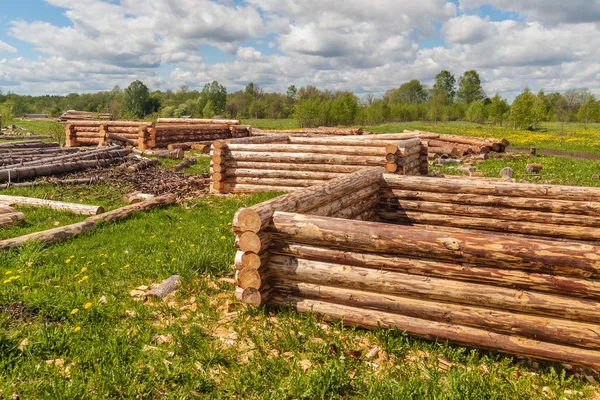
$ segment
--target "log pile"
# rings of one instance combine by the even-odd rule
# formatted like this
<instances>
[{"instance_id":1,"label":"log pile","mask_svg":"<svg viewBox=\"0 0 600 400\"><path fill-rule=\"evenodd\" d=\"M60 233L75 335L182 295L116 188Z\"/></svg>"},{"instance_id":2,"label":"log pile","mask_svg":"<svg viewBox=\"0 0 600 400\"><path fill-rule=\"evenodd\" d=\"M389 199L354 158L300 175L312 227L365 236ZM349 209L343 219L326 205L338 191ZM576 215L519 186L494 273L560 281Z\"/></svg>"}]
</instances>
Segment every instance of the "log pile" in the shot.
<instances>
[{"instance_id":1,"label":"log pile","mask_svg":"<svg viewBox=\"0 0 600 400\"><path fill-rule=\"evenodd\" d=\"M130 153L130 150L117 146L110 146L108 147L86 151L82 151L78 149L56 153L44 153L45 150L57 149L57 147L51 147L38 149L43 153L35 155L31 160L25 161L25 157L20 157L16 159L8 158L14 162L9 162L4 165L0 166L0 183L7 182L11 183L44 176L50 176L93 168L104 168L117 163L123 162Z\"/></svg>"},{"instance_id":2,"label":"log pile","mask_svg":"<svg viewBox=\"0 0 600 400\"><path fill-rule=\"evenodd\" d=\"M273 130L253 129L252 135L260 136L277 135L285 134L291 136L349 136L362 135L364 131L360 128L343 128L321 127L316 128L310 128L287 130Z\"/></svg>"},{"instance_id":3,"label":"log pile","mask_svg":"<svg viewBox=\"0 0 600 400\"><path fill-rule=\"evenodd\" d=\"M190 150L194 144L206 145L209 142L216 140L222 139L246 137L250 135L251 127L243 125L237 120L203 119L167 118L159 118L154 128L150 130L150 136L147 148L162 148Z\"/></svg>"},{"instance_id":4,"label":"log pile","mask_svg":"<svg viewBox=\"0 0 600 400\"><path fill-rule=\"evenodd\" d=\"M79 111L73 110L69 110L64 113L58 118L58 122L65 123L69 123L73 121L91 121L104 120L108 121L112 119L111 115L108 113L102 113Z\"/></svg>"},{"instance_id":5,"label":"log pile","mask_svg":"<svg viewBox=\"0 0 600 400\"><path fill-rule=\"evenodd\" d=\"M149 130L153 127L154 123L144 122L122 121L72 121L65 127L66 137L66 147L89 146L105 146L111 143L115 143L123 145L137 146L144 149L148 148L147 143L150 137Z\"/></svg>"},{"instance_id":6,"label":"log pile","mask_svg":"<svg viewBox=\"0 0 600 400\"><path fill-rule=\"evenodd\" d=\"M430 135L428 142L429 152L430 157L436 157L441 155L445 155L459 158L468 155L472 155L487 154L491 152L504 152L509 145L508 141L504 139L483 138L443 134L435 134L430 132L416 131L411 131L405 130L404 133L415 133L421 135ZM432 137L432 135L437 135L437 137Z\"/></svg>"},{"instance_id":7,"label":"log pile","mask_svg":"<svg viewBox=\"0 0 600 400\"><path fill-rule=\"evenodd\" d=\"M45 158L77 153L81 150L78 148L60 148L58 143L54 143L37 141L31 141L29 142L13 142L0 145L0 167L16 164L39 160Z\"/></svg>"},{"instance_id":8,"label":"log pile","mask_svg":"<svg viewBox=\"0 0 600 400\"><path fill-rule=\"evenodd\" d=\"M568 363L595 369L600 368L600 291L598 287L600 243L594 233L600 217L599 189L516 184L512 183L403 176L382 173L383 169L367 169L315 186L300 190L237 212L232 223L238 250L236 258L236 295L244 303L255 306L267 304L292 307L300 312L321 314L328 320L336 320L366 328L392 328L422 338L499 351L521 356ZM369 186L381 187L377 209L381 218L381 204L396 206L393 215L382 214L387 223L370 222L356 215L323 211ZM445 219L415 219L413 213L438 215L460 220L447 228ZM496 231L501 221L519 221L519 229ZM479 225L464 223L463 216L478 219ZM553 225L552 230L543 231L538 225Z\"/></svg>"},{"instance_id":9,"label":"log pile","mask_svg":"<svg viewBox=\"0 0 600 400\"><path fill-rule=\"evenodd\" d=\"M397 174L416 175L427 173L427 160L426 149L422 144L420 139L394 140L372 140L368 137L299 137L283 135L214 141L211 152L211 188L213 192L224 193L249 193L265 191L278 191L287 192L314 185L369 167L384 167L386 171Z\"/></svg>"}]
</instances>

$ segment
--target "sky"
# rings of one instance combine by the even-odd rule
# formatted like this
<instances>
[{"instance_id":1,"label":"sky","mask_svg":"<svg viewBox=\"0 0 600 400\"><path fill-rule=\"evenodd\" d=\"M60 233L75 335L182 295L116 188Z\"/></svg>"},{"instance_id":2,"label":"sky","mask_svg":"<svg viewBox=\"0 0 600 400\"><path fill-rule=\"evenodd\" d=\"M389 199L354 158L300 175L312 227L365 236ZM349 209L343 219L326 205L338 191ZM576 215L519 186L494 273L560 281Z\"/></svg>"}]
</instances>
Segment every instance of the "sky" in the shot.
<instances>
[{"instance_id":1,"label":"sky","mask_svg":"<svg viewBox=\"0 0 600 400\"><path fill-rule=\"evenodd\" d=\"M242 89L250 81L266 90L284 92L288 86L314 85L322 89L354 91L360 97L370 94L380 96L387 90L415 78L429 85L440 70L447 69L458 77L467 70L477 69L489 96L498 93L511 100L525 87L548 92L587 87L598 95L600 88L600 0L212 0L0 0L0 91L37 95L110 90L116 85L124 87L139 78L153 90L178 89L182 84L196 90L215 79L231 91Z\"/></svg>"}]
</instances>

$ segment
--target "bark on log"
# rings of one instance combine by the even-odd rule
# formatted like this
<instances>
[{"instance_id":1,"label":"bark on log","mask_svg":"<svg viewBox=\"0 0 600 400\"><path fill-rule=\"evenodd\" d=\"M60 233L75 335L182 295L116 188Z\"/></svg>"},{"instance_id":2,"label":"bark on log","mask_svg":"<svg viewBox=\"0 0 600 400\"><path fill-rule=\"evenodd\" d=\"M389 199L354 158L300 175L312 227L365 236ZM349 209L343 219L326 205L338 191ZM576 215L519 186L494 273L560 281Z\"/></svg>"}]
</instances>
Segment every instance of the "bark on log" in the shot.
<instances>
[{"instance_id":1,"label":"bark on log","mask_svg":"<svg viewBox=\"0 0 600 400\"><path fill-rule=\"evenodd\" d=\"M86 178L54 180L50 181L44 181L28 182L18 183L0 184L0 189L5 189L13 187L32 187L46 185L79 185L81 184L86 185L98 183L99 181L104 180L104 177L95 176L97 177Z\"/></svg>"},{"instance_id":2,"label":"bark on log","mask_svg":"<svg viewBox=\"0 0 600 400\"><path fill-rule=\"evenodd\" d=\"M159 160L155 158L151 159L144 159L141 161L126 168L128 169L125 169L129 172L137 172L154 166L159 164Z\"/></svg>"},{"instance_id":3,"label":"bark on log","mask_svg":"<svg viewBox=\"0 0 600 400\"><path fill-rule=\"evenodd\" d=\"M290 138L286 135L275 135L273 136L263 136L265 137L260 136L240 138L233 138L224 140L224 144L251 144L274 143L290 143Z\"/></svg>"},{"instance_id":4,"label":"bark on log","mask_svg":"<svg viewBox=\"0 0 600 400\"><path fill-rule=\"evenodd\" d=\"M109 139L119 142L119 143L129 145L134 147L138 145L138 141L133 139L129 139L125 137L119 135L115 133L108 133L107 135Z\"/></svg>"},{"instance_id":5,"label":"bark on log","mask_svg":"<svg viewBox=\"0 0 600 400\"><path fill-rule=\"evenodd\" d=\"M177 290L180 284L181 280L178 275L174 275L162 281L160 285L153 289L149 291L146 295L148 297L154 297L162 299L166 297L170 294Z\"/></svg>"},{"instance_id":6,"label":"bark on log","mask_svg":"<svg viewBox=\"0 0 600 400\"><path fill-rule=\"evenodd\" d=\"M250 306L257 307L267 302L272 292L271 286L265 285L259 290L251 288L244 289L236 286L235 296L239 301Z\"/></svg>"},{"instance_id":7,"label":"bark on log","mask_svg":"<svg viewBox=\"0 0 600 400\"><path fill-rule=\"evenodd\" d=\"M180 171L195 164L196 164L197 160L196 158L189 158L184 161L172 167L171 170L176 171Z\"/></svg>"},{"instance_id":8,"label":"bark on log","mask_svg":"<svg viewBox=\"0 0 600 400\"><path fill-rule=\"evenodd\" d=\"M152 197L139 203L127 206L95 216L87 218L86 221L91 221L97 223L104 223L129 217L132 213L143 211L148 211L154 208L174 204L176 201L176 196L173 194L165 194L158 196Z\"/></svg>"},{"instance_id":9,"label":"bark on log","mask_svg":"<svg viewBox=\"0 0 600 400\"><path fill-rule=\"evenodd\" d=\"M296 191L300 189L305 189L302 187L276 186L254 185L247 184L243 184L229 183L226 188L223 189L222 193L237 194L250 194L254 193L275 192L287 193Z\"/></svg>"},{"instance_id":10,"label":"bark on log","mask_svg":"<svg viewBox=\"0 0 600 400\"><path fill-rule=\"evenodd\" d=\"M71 162L96 159L100 160L107 159L120 159L130 154L130 151L117 146L114 147L111 147L69 154L58 156L42 158L41 159L19 164L10 165L1 167L0 170L6 170L16 168L39 166L47 164L53 164L61 162Z\"/></svg>"},{"instance_id":11,"label":"bark on log","mask_svg":"<svg viewBox=\"0 0 600 400\"><path fill-rule=\"evenodd\" d=\"M398 272L429 277L443 278L462 281L487 284L516 289L531 290L569 296L600 300L600 286L597 280L529 272L517 270L497 268L465 263L444 261L410 256L400 256L385 254L365 253L299 244L279 242L272 242L269 250L274 254L292 256L310 260L348 265L387 271Z\"/></svg>"},{"instance_id":12,"label":"bark on log","mask_svg":"<svg viewBox=\"0 0 600 400\"><path fill-rule=\"evenodd\" d=\"M381 166L386 163L385 157L371 156L354 156L327 154L295 153L281 153L259 152L233 152L229 155L227 152L223 152L219 157L229 164L229 160L234 160L238 162L260 162L283 163L327 164L348 165Z\"/></svg>"},{"instance_id":13,"label":"bark on log","mask_svg":"<svg viewBox=\"0 0 600 400\"><path fill-rule=\"evenodd\" d=\"M427 320L485 329L498 333L514 334L529 338L557 344L571 345L583 348L600 349L600 325L589 323L515 313L490 309L482 305L466 306L449 302L430 301L393 295L368 292L344 288L333 287L322 284L314 284L284 279L271 279L271 286L281 294L325 301L338 304L375 310L408 316Z\"/></svg>"},{"instance_id":14,"label":"bark on log","mask_svg":"<svg viewBox=\"0 0 600 400\"><path fill-rule=\"evenodd\" d=\"M381 180L383 169L379 168L367 168L356 173L331 180L324 184L304 190L298 193L293 193L247 208L242 208L235 214L232 225L234 232L239 234L247 231L258 232L265 229L270 223L275 211L290 211L303 212L320 207L358 190L377 183Z\"/></svg>"},{"instance_id":15,"label":"bark on log","mask_svg":"<svg viewBox=\"0 0 600 400\"><path fill-rule=\"evenodd\" d=\"M223 172L213 172L213 178L217 180L225 179L227 177L231 177L238 178L242 177L247 178L262 178L285 179L316 180L329 180L345 175L340 173L321 172L301 171L270 170L252 169L237 169L233 168L231 169L227 169Z\"/></svg>"},{"instance_id":16,"label":"bark on log","mask_svg":"<svg viewBox=\"0 0 600 400\"><path fill-rule=\"evenodd\" d=\"M199 145L206 146L206 145L210 146L212 143L212 141L199 141L197 142L191 142L175 143L171 143L167 146L168 150L172 150L181 149L185 151L192 149L193 145Z\"/></svg>"},{"instance_id":17,"label":"bark on log","mask_svg":"<svg viewBox=\"0 0 600 400\"><path fill-rule=\"evenodd\" d=\"M439 259L524 270L548 272L560 275L586 277L600 277L600 246L572 241L557 242L553 240L535 239L507 236L491 232L461 229L448 230L417 226L400 226L369 222L355 221L297 214L276 211L272 214L262 211L264 207L255 206L267 216L272 215L272 223L268 230L285 239L299 243L322 245L379 253L396 254ZM251 215L249 222L242 221L253 227L257 225L257 215L246 213L242 216Z\"/></svg>"},{"instance_id":18,"label":"bark on log","mask_svg":"<svg viewBox=\"0 0 600 400\"><path fill-rule=\"evenodd\" d=\"M561 362L567 362L595 369L600 369L600 357L597 351L542 342L513 335L499 334L481 329L431 321L389 313L375 311L365 314L363 309L313 300L275 295L271 298L270 303L283 306L290 305L298 312L303 313L313 312L325 316L327 320L342 320L347 324L354 325L365 328L394 328L400 331L423 338L436 341L442 341L446 340L460 345L471 346L510 353L515 355Z\"/></svg>"},{"instance_id":19,"label":"bark on log","mask_svg":"<svg viewBox=\"0 0 600 400\"><path fill-rule=\"evenodd\" d=\"M600 305L597 301L501 287L429 277L330 263L273 255L267 264L267 268L272 276L282 279L288 279L308 283L362 290L393 295L399 295L412 298L435 300L460 304L480 305L501 310L512 310L534 315L551 316L577 321L597 322L600 315Z\"/></svg>"},{"instance_id":20,"label":"bark on log","mask_svg":"<svg viewBox=\"0 0 600 400\"><path fill-rule=\"evenodd\" d=\"M14 208L7 204L0 203L0 215L5 214L11 213L15 212Z\"/></svg>"},{"instance_id":21,"label":"bark on log","mask_svg":"<svg viewBox=\"0 0 600 400\"><path fill-rule=\"evenodd\" d=\"M87 121L83 120L81 121L70 121L69 125L75 129L79 127L98 127L105 126L109 128L112 127L150 127L154 126L154 123L148 122L121 121Z\"/></svg>"},{"instance_id":22,"label":"bark on log","mask_svg":"<svg viewBox=\"0 0 600 400\"><path fill-rule=\"evenodd\" d=\"M107 167L120 159L101 159L99 160L88 160L71 162L67 162L59 164L52 164L40 166L24 167L0 171L0 182L15 181L43 176L53 175L82 170L90 168L102 168Z\"/></svg>"},{"instance_id":23,"label":"bark on log","mask_svg":"<svg viewBox=\"0 0 600 400\"><path fill-rule=\"evenodd\" d=\"M4 213L0 214L0 227L7 227L12 225L17 222L24 220L24 214L21 212L13 212L9 213Z\"/></svg>"},{"instance_id":24,"label":"bark on log","mask_svg":"<svg viewBox=\"0 0 600 400\"><path fill-rule=\"evenodd\" d=\"M87 205L64 202L42 199L18 196L14 196L0 195L0 203L3 203L11 205L16 205L49 208L54 210L67 211L80 215L97 215L104 212L104 208L100 206Z\"/></svg>"},{"instance_id":25,"label":"bark on log","mask_svg":"<svg viewBox=\"0 0 600 400\"><path fill-rule=\"evenodd\" d=\"M280 171L284 170L293 171L308 171L334 173L353 173L365 168L365 165L340 165L324 164L280 163L250 162L241 162L234 160L227 160L226 168L239 169L264 170L275 170ZM214 164L212 167L214 172L223 172L222 164Z\"/></svg>"},{"instance_id":26,"label":"bark on log","mask_svg":"<svg viewBox=\"0 0 600 400\"><path fill-rule=\"evenodd\" d=\"M370 199L377 198L377 195L380 188L378 183L374 183L352 193L350 193L331 202L317 208L305 211L307 213L312 215L327 216L332 216L356 204L365 199Z\"/></svg>"},{"instance_id":27,"label":"bark on log","mask_svg":"<svg viewBox=\"0 0 600 400\"><path fill-rule=\"evenodd\" d=\"M56 148L60 147L60 144L56 142L43 142L39 140L24 140L26 141L4 143L0 143L0 150L16 149L45 148Z\"/></svg>"},{"instance_id":28,"label":"bark on log","mask_svg":"<svg viewBox=\"0 0 600 400\"><path fill-rule=\"evenodd\" d=\"M173 118L157 118L157 124L210 124L208 125L216 124L241 125L241 121L237 120L223 119L195 119Z\"/></svg>"},{"instance_id":29,"label":"bark on log","mask_svg":"<svg viewBox=\"0 0 600 400\"><path fill-rule=\"evenodd\" d=\"M257 254L264 252L268 249L271 243L270 235L265 232L253 233L255 232L245 232L236 237L236 246L240 251L244 253L249 252Z\"/></svg>"},{"instance_id":30,"label":"bark on log","mask_svg":"<svg viewBox=\"0 0 600 400\"><path fill-rule=\"evenodd\" d=\"M596 202L600 197L600 188L565 186L544 185L503 182L498 181L494 182L487 181L473 180L467 181L459 179L455 179L423 177L409 177L390 175L384 175L384 180L387 184L386 186L394 189L424 191L441 193L466 194L473 194L518 197L537 198L560 200L585 201Z\"/></svg>"},{"instance_id":31,"label":"bark on log","mask_svg":"<svg viewBox=\"0 0 600 400\"><path fill-rule=\"evenodd\" d=\"M277 186L300 187L308 187L322 184L328 180L310 179L296 179L274 178L262 178L248 177L228 176L225 181L221 182L225 190L227 190L227 185L232 184L250 184L254 185Z\"/></svg>"},{"instance_id":32,"label":"bark on log","mask_svg":"<svg viewBox=\"0 0 600 400\"><path fill-rule=\"evenodd\" d=\"M385 220L400 223L412 223L428 225L445 226L489 231L508 232L545 237L565 238L575 240L585 240L596 241L600 240L600 229L582 226L545 224L541 223L512 221L508 220L437 214L431 213L404 210L390 211L379 209L377 213L379 217Z\"/></svg>"},{"instance_id":33,"label":"bark on log","mask_svg":"<svg viewBox=\"0 0 600 400\"><path fill-rule=\"evenodd\" d=\"M374 147L360 146L328 145L305 145L283 144L231 144L227 146L230 152L234 154L241 152L254 152L295 153L318 154L351 155L349 156L370 156L385 157L388 153L392 153L396 155L400 155L400 149L396 146L389 149L394 151L388 151L385 146Z\"/></svg>"}]
</instances>

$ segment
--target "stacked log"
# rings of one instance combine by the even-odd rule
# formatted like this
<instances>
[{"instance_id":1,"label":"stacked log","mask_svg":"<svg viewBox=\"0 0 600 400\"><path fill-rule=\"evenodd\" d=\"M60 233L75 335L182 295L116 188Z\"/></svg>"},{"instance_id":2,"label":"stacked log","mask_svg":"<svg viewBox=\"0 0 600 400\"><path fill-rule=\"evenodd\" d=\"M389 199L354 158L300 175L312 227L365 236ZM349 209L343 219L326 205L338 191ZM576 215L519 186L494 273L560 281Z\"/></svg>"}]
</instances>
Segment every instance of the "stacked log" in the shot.
<instances>
[{"instance_id":1,"label":"stacked log","mask_svg":"<svg viewBox=\"0 0 600 400\"><path fill-rule=\"evenodd\" d=\"M105 146L114 141L121 142L126 142L127 145L138 146L143 149L147 148L148 134L148 130L153 127L153 123L145 122L121 121L72 121L65 127L66 137L66 147L89 146Z\"/></svg>"},{"instance_id":2,"label":"stacked log","mask_svg":"<svg viewBox=\"0 0 600 400\"><path fill-rule=\"evenodd\" d=\"M282 135L275 135L268 137L255 137L214 142L211 151L211 187L213 192L226 193L249 193L265 191L277 191L286 192L320 184L324 182L349 173L353 173L366 167L384 167L386 171L397 174L418 175L427 169L427 160L423 161L422 153L425 151L420 139L396 140L372 140L368 137L347 138L343 137L298 137Z\"/></svg>"},{"instance_id":3,"label":"stacked log","mask_svg":"<svg viewBox=\"0 0 600 400\"><path fill-rule=\"evenodd\" d=\"M486 154L492 151L497 152L504 152L509 145L508 141L504 139L482 138L456 135L442 134L435 134L430 132L416 131L410 131L406 130L403 132L424 135L437 135L437 138L431 138L428 144L430 157L436 157L442 155L446 155L454 157L462 157L466 155L473 155Z\"/></svg>"},{"instance_id":4,"label":"stacked log","mask_svg":"<svg viewBox=\"0 0 600 400\"><path fill-rule=\"evenodd\" d=\"M343 128L321 127L316 128L310 128L287 130L262 130L254 129L252 133L254 135L260 136L275 135L286 134L292 136L354 136L363 134L363 130L360 128Z\"/></svg>"},{"instance_id":5,"label":"stacked log","mask_svg":"<svg viewBox=\"0 0 600 400\"><path fill-rule=\"evenodd\" d=\"M266 302L271 293L271 288L266 282L270 272L265 268L271 256L269 249L271 244L271 237L266 232L273 215L277 211L301 210L319 215L338 216L345 212L346 218L366 218L373 214L379 188L379 183L384 170L380 168L367 168L356 173L342 176L324 184L282 196L253 207L241 209L235 214L232 225L233 230L236 235L236 246L238 250L235 259L236 273L236 296L244 303L257 306ZM348 214L348 209L352 209L352 214Z\"/></svg>"},{"instance_id":6,"label":"stacked log","mask_svg":"<svg viewBox=\"0 0 600 400\"><path fill-rule=\"evenodd\" d=\"M381 198L377 213L383 220L396 223L433 225L505 232L530 235L594 241L600 239L600 189L563 186L525 184L445 178L419 177L404 177L400 179L392 175L385 175Z\"/></svg>"},{"instance_id":7,"label":"stacked log","mask_svg":"<svg viewBox=\"0 0 600 400\"><path fill-rule=\"evenodd\" d=\"M515 355L568 363L596 369L600 368L600 289L597 283L600 276L599 255L600 189L392 175L382 173L383 169L368 169L237 211L232 227L237 237L237 296L244 303L255 306L267 304L292 307L303 313L317 313L329 320L336 320L366 328L388 327L422 338L505 352ZM372 197L379 198L378 215L390 224L363 221L362 215L346 212ZM416 219L415 214L432 214L443 218ZM380 186L379 195L367 195L367 188ZM508 220L515 229L496 229ZM395 207L393 214L381 213L389 204ZM463 218L477 219L476 224L467 224ZM460 222L448 225L446 219Z\"/></svg>"},{"instance_id":8,"label":"stacked log","mask_svg":"<svg viewBox=\"0 0 600 400\"><path fill-rule=\"evenodd\" d=\"M203 119L161 118L157 120L156 128L150 130L151 139L150 140L151 147L168 148L172 149L179 148L186 150L193 148L195 144L204 145L212 141L222 139L246 137L250 135L251 127L243 125L237 120Z\"/></svg>"},{"instance_id":9,"label":"stacked log","mask_svg":"<svg viewBox=\"0 0 600 400\"><path fill-rule=\"evenodd\" d=\"M76 153L81 149L77 148L41 147L39 148L29 147L31 148L7 148L9 149L0 148L0 167L15 164L19 164L32 161L36 161L41 159Z\"/></svg>"},{"instance_id":10,"label":"stacked log","mask_svg":"<svg viewBox=\"0 0 600 400\"><path fill-rule=\"evenodd\" d=\"M73 110L69 110L61 115L58 119L58 122L67 123L73 121L88 121L105 120L107 121L112 119L111 115L107 113L100 113L80 111Z\"/></svg>"}]
</instances>

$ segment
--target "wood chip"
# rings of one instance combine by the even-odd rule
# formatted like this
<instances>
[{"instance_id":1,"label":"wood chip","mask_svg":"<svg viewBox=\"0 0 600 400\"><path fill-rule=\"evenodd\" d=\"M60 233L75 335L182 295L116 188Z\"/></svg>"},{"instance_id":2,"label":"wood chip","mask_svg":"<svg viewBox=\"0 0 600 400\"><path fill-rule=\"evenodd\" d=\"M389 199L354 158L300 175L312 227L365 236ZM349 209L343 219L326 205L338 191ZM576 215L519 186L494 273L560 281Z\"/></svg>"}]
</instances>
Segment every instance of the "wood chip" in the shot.
<instances>
[{"instance_id":1,"label":"wood chip","mask_svg":"<svg viewBox=\"0 0 600 400\"><path fill-rule=\"evenodd\" d=\"M304 359L299 362L299 363L304 373L305 372L312 366L312 365L311 361L307 359Z\"/></svg>"},{"instance_id":2,"label":"wood chip","mask_svg":"<svg viewBox=\"0 0 600 400\"><path fill-rule=\"evenodd\" d=\"M368 352L365 356L366 361L367 360L370 360L376 357L380 351L381 349L377 346L373 346Z\"/></svg>"},{"instance_id":3,"label":"wood chip","mask_svg":"<svg viewBox=\"0 0 600 400\"><path fill-rule=\"evenodd\" d=\"M26 338L22 340L18 347L18 348L20 351L24 351L25 347L27 347L30 343L28 339Z\"/></svg>"}]
</instances>

